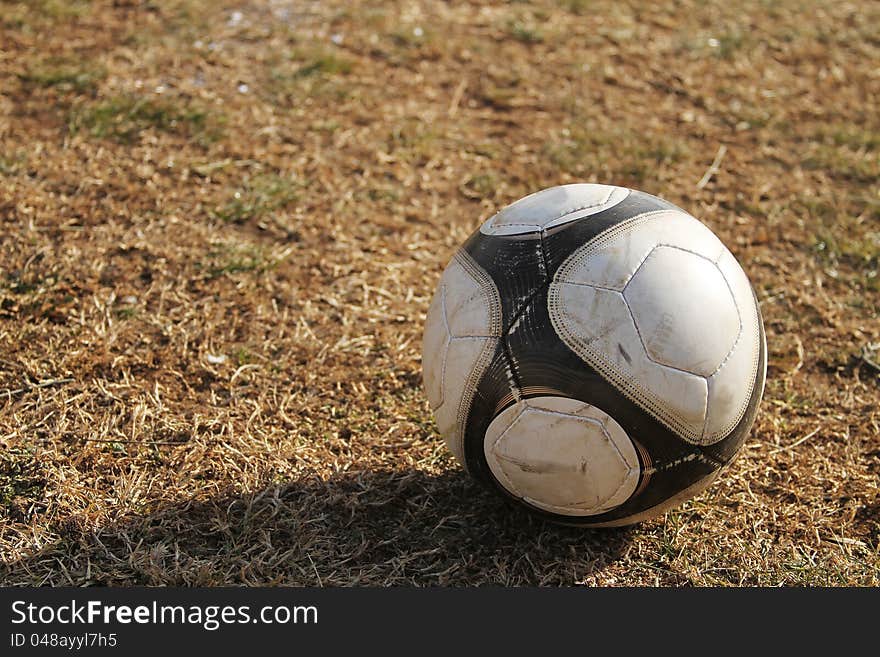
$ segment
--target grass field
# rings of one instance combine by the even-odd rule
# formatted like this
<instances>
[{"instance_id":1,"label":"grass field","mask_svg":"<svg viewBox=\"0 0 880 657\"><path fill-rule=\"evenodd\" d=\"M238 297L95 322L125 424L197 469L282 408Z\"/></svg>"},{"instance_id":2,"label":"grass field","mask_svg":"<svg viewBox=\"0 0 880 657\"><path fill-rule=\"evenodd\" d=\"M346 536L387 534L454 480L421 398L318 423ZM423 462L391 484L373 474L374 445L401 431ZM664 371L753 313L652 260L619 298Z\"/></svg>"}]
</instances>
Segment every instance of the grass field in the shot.
<instances>
[{"instance_id":1,"label":"grass field","mask_svg":"<svg viewBox=\"0 0 880 657\"><path fill-rule=\"evenodd\" d=\"M7 585L473 585L880 585L880 35L880 5L871 2L769 1L656 3L570 0L550 3L137 0L2 0L0 20L0 582ZM770 357L767 388L756 425L737 460L708 491L664 517L624 530L584 531L547 525L509 507L464 475L437 434L421 385L420 344L425 312L444 263L466 236L499 207L540 188L573 181L616 183L663 196L705 221L736 254L755 286L765 319Z\"/></svg>"}]
</instances>

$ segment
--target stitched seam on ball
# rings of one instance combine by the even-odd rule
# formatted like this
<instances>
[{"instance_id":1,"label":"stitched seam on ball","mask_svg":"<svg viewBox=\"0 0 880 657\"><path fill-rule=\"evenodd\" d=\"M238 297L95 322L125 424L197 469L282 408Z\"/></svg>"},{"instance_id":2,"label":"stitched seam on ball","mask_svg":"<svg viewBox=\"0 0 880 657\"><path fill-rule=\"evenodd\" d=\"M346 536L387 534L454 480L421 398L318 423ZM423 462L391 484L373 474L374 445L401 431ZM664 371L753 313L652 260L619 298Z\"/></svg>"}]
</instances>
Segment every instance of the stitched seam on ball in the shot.
<instances>
[{"instance_id":1,"label":"stitched seam on ball","mask_svg":"<svg viewBox=\"0 0 880 657\"><path fill-rule=\"evenodd\" d=\"M544 225L546 225L564 217L587 209L599 207L608 203L617 187L612 187L604 199L604 200L594 203L575 206L574 208L565 210L560 213L548 221L546 221Z\"/></svg>"},{"instance_id":2,"label":"stitched seam on ball","mask_svg":"<svg viewBox=\"0 0 880 657\"><path fill-rule=\"evenodd\" d=\"M472 302L479 299L486 301L487 297L480 284L480 281L472 280L472 281L478 289L459 303L458 309L466 307ZM491 309L489 309L489 321L490 325L488 329L489 333L481 337L497 337L496 332L492 333L492 324ZM465 337L463 336L456 336L448 322L446 324L449 336L453 338L458 337ZM448 317L448 306L447 308L447 319ZM466 269L464 273L469 273Z\"/></svg>"},{"instance_id":3,"label":"stitched seam on ball","mask_svg":"<svg viewBox=\"0 0 880 657\"><path fill-rule=\"evenodd\" d=\"M559 299L559 284L551 285L548 300L551 306L550 318L554 329L563 337L563 341L591 366L595 367L605 376L611 379L610 383L618 390L658 420L692 444L699 444L700 436L662 408L662 403L652 395L631 383L628 379L618 374L602 353L591 348L588 341L575 334L566 326L558 321L558 317L565 314L570 316ZM563 313L558 312L563 307Z\"/></svg>"},{"instance_id":4,"label":"stitched seam on ball","mask_svg":"<svg viewBox=\"0 0 880 657\"><path fill-rule=\"evenodd\" d=\"M566 281L553 281L557 285L566 285L580 287L587 287L619 294L622 294L622 290L615 288L597 284Z\"/></svg>"},{"instance_id":5,"label":"stitched seam on ball","mask_svg":"<svg viewBox=\"0 0 880 657\"><path fill-rule=\"evenodd\" d=\"M655 245L655 249L662 247L674 249L689 253L702 259L707 261L712 264L717 266L715 262L710 258L704 254L698 252L678 245L664 242L662 242Z\"/></svg>"},{"instance_id":6,"label":"stitched seam on ball","mask_svg":"<svg viewBox=\"0 0 880 657\"><path fill-rule=\"evenodd\" d=\"M706 376L692 371L670 365L657 360L652 356L642 334L626 296L621 293L621 297L631 319L637 335L642 345L646 356L649 361L659 366L663 367L686 374L706 379ZM708 408L708 393L707 395L706 408Z\"/></svg>"},{"instance_id":7,"label":"stitched seam on ball","mask_svg":"<svg viewBox=\"0 0 880 657\"><path fill-rule=\"evenodd\" d=\"M683 211L679 211L667 209L659 209L657 210L652 210L633 216L616 224L595 236L595 237L578 248L579 253L575 257L575 261L567 265L566 269L572 268L576 264L580 264L580 261L586 256L592 255L608 242L614 239L621 233L630 231L636 225L649 220L660 214L669 213L679 213L684 214Z\"/></svg>"},{"instance_id":8,"label":"stitched seam on ball","mask_svg":"<svg viewBox=\"0 0 880 657\"><path fill-rule=\"evenodd\" d=\"M721 429L709 435L710 441L703 443L707 445L713 444L724 437L737 426L744 416L747 410L754 391L760 357L761 346L754 350L752 358L751 376L749 382L747 392L736 415ZM757 337L760 339L760 326L757 311L755 325Z\"/></svg>"},{"instance_id":9,"label":"stitched seam on ball","mask_svg":"<svg viewBox=\"0 0 880 657\"><path fill-rule=\"evenodd\" d=\"M485 301L485 295L479 289L476 292L461 301L457 308L458 309L465 308L473 302L476 301ZM452 337L460 337L455 334L450 325L449 334ZM498 336L488 333L482 337L496 337ZM491 325L491 316L489 319ZM490 326L489 330L491 330Z\"/></svg>"},{"instance_id":10,"label":"stitched seam on ball","mask_svg":"<svg viewBox=\"0 0 880 657\"><path fill-rule=\"evenodd\" d=\"M490 331L490 337L501 337L501 301L496 285L487 272L464 250L460 250L455 254L455 258L471 276L477 284L484 297L489 311Z\"/></svg>"},{"instance_id":11,"label":"stitched seam on ball","mask_svg":"<svg viewBox=\"0 0 880 657\"><path fill-rule=\"evenodd\" d=\"M486 370L497 345L497 338L486 337L478 339L486 341L466 381L456 414L456 421L453 438L460 452L464 454L464 433L466 428L467 418L480 381Z\"/></svg>"},{"instance_id":12,"label":"stitched seam on ball","mask_svg":"<svg viewBox=\"0 0 880 657\"><path fill-rule=\"evenodd\" d=\"M500 338L501 328L501 307L500 296L494 282L466 251L460 249L453 257L476 284L482 293L489 315L489 336L485 337L486 342L468 376L465 383L456 413L456 421L452 438L459 452L464 455L464 435L469 412L480 381L484 375Z\"/></svg>"},{"instance_id":13,"label":"stitched seam on ball","mask_svg":"<svg viewBox=\"0 0 880 657\"><path fill-rule=\"evenodd\" d=\"M600 500L596 506L590 507L593 509L602 508L610 500L616 496L627 482L632 472L632 470L624 460L624 464L628 467L626 473L622 478L617 488L609 495Z\"/></svg>"},{"instance_id":14,"label":"stitched seam on ball","mask_svg":"<svg viewBox=\"0 0 880 657\"><path fill-rule=\"evenodd\" d=\"M451 343L457 339L476 337L490 340L500 333L500 321L496 316L495 309L500 315L500 301L492 283L495 299L491 299L485 288L489 285L488 275L480 276L481 269L474 262L472 267L470 256L461 250L453 255L453 261L461 266L465 275L470 277L478 290L462 301L462 307L481 296L486 302L489 314L490 336L455 336L449 322L447 300L448 284L440 284L441 314L446 335L443 344L442 364L440 378L440 402L431 409L436 413L446 402L446 385L448 353ZM466 400L468 407L472 400L477 383L470 380L475 377L473 369L465 383L456 413L456 421L453 427L453 439L461 447L460 429L462 406ZM489 347L485 345L475 364L480 366L486 358L485 353ZM472 384L474 391L468 391ZM483 370L488 366L483 363Z\"/></svg>"},{"instance_id":15,"label":"stitched seam on ball","mask_svg":"<svg viewBox=\"0 0 880 657\"><path fill-rule=\"evenodd\" d=\"M739 308L739 301L730 284L725 274L719 268L716 263L715 265L722 277L734 302L734 306L737 313L739 328L736 340L728 353L719 365L707 378L710 378L719 372L732 355L744 332L744 328L743 324L742 315Z\"/></svg>"},{"instance_id":16,"label":"stitched seam on ball","mask_svg":"<svg viewBox=\"0 0 880 657\"><path fill-rule=\"evenodd\" d=\"M631 282L642 267L653 254L660 248L669 248L678 250L695 256L707 261L718 269L719 272L726 282L724 275L717 266L715 262L706 256L696 251L673 244L665 243L660 243L654 244L654 247L649 251L630 275L622 289L624 293ZM731 297L735 297L734 296L731 289ZM741 328L741 319L740 326Z\"/></svg>"},{"instance_id":17,"label":"stitched seam on ball","mask_svg":"<svg viewBox=\"0 0 880 657\"><path fill-rule=\"evenodd\" d=\"M524 404L516 413L513 419L510 423L499 435L492 443L492 451L495 452L495 448L505 435L517 424L528 407ZM495 459L498 464L498 467L507 483L508 490L515 495L522 498L524 497L518 490L511 479L509 475L504 468L502 462L504 459L496 455Z\"/></svg>"},{"instance_id":18,"label":"stitched seam on ball","mask_svg":"<svg viewBox=\"0 0 880 657\"><path fill-rule=\"evenodd\" d=\"M529 405L528 408L536 412L543 414L560 417L562 419L569 419L586 422L591 424L595 424L601 427L603 426L601 421L593 417L577 415L561 411L557 411L537 406L533 406ZM591 406L590 404L584 403L585 406Z\"/></svg>"},{"instance_id":19,"label":"stitched seam on ball","mask_svg":"<svg viewBox=\"0 0 880 657\"><path fill-rule=\"evenodd\" d=\"M660 214L668 213L676 217L682 217L696 222L704 228L715 239L723 253L724 246L716 236L691 215L679 208L668 208L649 211L629 218L611 227L580 248L586 248L585 255L590 255L603 246L606 242L615 238L621 233L632 229L635 224L651 219ZM689 250L673 244L656 244L654 248L661 245L670 246L684 250ZM714 263L712 259L698 252L690 251Z\"/></svg>"},{"instance_id":20,"label":"stitched seam on ball","mask_svg":"<svg viewBox=\"0 0 880 657\"><path fill-rule=\"evenodd\" d=\"M627 469L626 473L622 478L617 488L611 493L603 498L604 497L598 496L599 500L596 504L586 507L581 504L583 503L574 503L580 505L569 507L573 510L580 510L594 512L603 509L605 505L608 501L616 496L627 482L633 470L631 469L624 458L623 462ZM557 508L567 508L555 505L548 505Z\"/></svg>"},{"instance_id":21,"label":"stitched seam on ball","mask_svg":"<svg viewBox=\"0 0 880 657\"><path fill-rule=\"evenodd\" d=\"M616 440L612 436L608 426L608 421L612 419L610 415L605 414L606 417L602 424L602 429L603 433L618 454L623 463L626 465L627 469L631 471L633 468L622 452ZM626 441L632 444L632 440L618 424L618 427L623 434ZM639 469L638 461L638 457L636 454L636 463L635 468Z\"/></svg>"},{"instance_id":22,"label":"stitched seam on ball","mask_svg":"<svg viewBox=\"0 0 880 657\"><path fill-rule=\"evenodd\" d=\"M700 437L695 431L676 417L673 412L666 409L663 401L654 394L635 384L633 380L619 374L607 359L604 354L586 345L584 349L592 358L588 362L597 367L607 376L617 382L616 386L626 395L641 406L644 405L659 420L671 428L683 434L684 438L690 442L698 444Z\"/></svg>"},{"instance_id":23,"label":"stitched seam on ball","mask_svg":"<svg viewBox=\"0 0 880 657\"><path fill-rule=\"evenodd\" d=\"M566 282L569 275L589 257L593 255L607 243L615 238L621 233L629 231L638 224L649 220L659 214L676 211L663 209L665 210L654 210L637 215L621 222L601 233L588 242L578 248L575 255L569 258L557 271L554 280L558 282ZM627 282L644 262L644 258L628 277ZM650 254L653 248L646 256Z\"/></svg>"},{"instance_id":24,"label":"stitched seam on ball","mask_svg":"<svg viewBox=\"0 0 880 657\"><path fill-rule=\"evenodd\" d=\"M628 287L642 267L657 249L659 246L655 244L644 256L629 274L621 289L621 294L625 294Z\"/></svg>"},{"instance_id":25,"label":"stitched seam on ball","mask_svg":"<svg viewBox=\"0 0 880 657\"><path fill-rule=\"evenodd\" d=\"M525 399L522 403L532 410L542 413L553 415L559 415L567 418L598 424L607 438L611 441L622 460L626 463L626 458L621 452L616 442L608 432L608 422L614 419L600 408L582 400L577 400L573 399L570 401L576 401L579 405L576 411L567 412L565 411L559 411L536 405L534 400ZM593 416L585 415L581 415L582 411L594 409L600 413L605 418L601 420ZM628 441L630 439L624 430L618 426Z\"/></svg>"},{"instance_id":26,"label":"stitched seam on ball","mask_svg":"<svg viewBox=\"0 0 880 657\"><path fill-rule=\"evenodd\" d=\"M724 427L706 436L706 431L708 427L708 411L707 419L703 432L704 445L715 444L737 426L745 414L753 394L761 348L759 344L752 354L752 363L747 391L737 411ZM739 342L741 336L745 334L745 329L739 309L739 301L731 288L726 276L721 272L728 286L737 308L738 315L740 319L740 333L734 346L722 363L707 379L707 384L718 373L733 354ZM760 316L757 307L754 307L754 325L756 338L760 339ZM757 304L753 294L748 294L748 303Z\"/></svg>"},{"instance_id":27,"label":"stitched seam on ball","mask_svg":"<svg viewBox=\"0 0 880 657\"><path fill-rule=\"evenodd\" d=\"M722 430L706 436L709 418L709 380L731 356L744 332L744 328L738 302L725 275L721 273L734 301L739 321L739 331L734 345L720 366L708 377L684 370L678 370L702 378L706 383L706 405L703 424L699 436L672 418L664 419L661 414L667 414L661 409L645 408L650 414L675 431L683 432L692 438L688 441L696 445L708 445L716 442L736 426L744 414L754 390L754 382L759 357L752 356L752 372L747 395L737 412ZM588 243L579 247L578 252L561 266L554 277L554 283L586 286L616 291L612 288L565 280L573 270L583 265L584 261L622 233L632 230L639 224L647 221L664 212L670 212L693 218L682 210L665 209L644 213L626 220L601 233ZM587 346L597 338L587 341L575 335L565 327L558 325L555 314L560 312L559 290L551 284L548 299L551 310L551 320L558 333L566 335L575 345L583 345L581 348L597 354L607 363L605 357ZM718 263L725 253L724 245L719 240L720 253L714 261L703 254L672 244L663 243L654 245L629 275L623 290L652 253L661 245L689 252L710 261L720 270ZM622 383L618 387L628 398L641 405L637 395L642 394L646 392L633 384L635 395L628 393L622 386L626 379L612 371L602 373ZM649 360L658 364L655 360L648 355ZM630 317L632 312L626 302Z\"/></svg>"},{"instance_id":28,"label":"stitched seam on ball","mask_svg":"<svg viewBox=\"0 0 880 657\"><path fill-rule=\"evenodd\" d=\"M711 386L711 379L718 374L734 353L744 333L742 322L740 319L740 330L732 347L721 363L711 374L706 377L707 385L707 411L702 433L702 440L709 440L708 444L715 442L714 438L718 435L717 431L707 436L709 420L709 386ZM750 389L745 403L740 405L740 409L736 412L737 419L731 424L735 427L748 405L748 399L752 393Z\"/></svg>"},{"instance_id":29,"label":"stitched seam on ball","mask_svg":"<svg viewBox=\"0 0 880 657\"><path fill-rule=\"evenodd\" d=\"M606 496L599 496L597 503L586 506L585 503L575 502L570 505L554 505L516 493L536 506L566 511L585 511L594 515L598 510L602 510L604 505L611 499L615 497L627 482L629 477L632 473L633 469L622 455L616 443L606 435L626 468L626 472L616 489ZM594 418L587 418L557 411L552 411L538 407L529 406L527 407L547 414L558 415L568 419L574 419L587 421L592 424L596 424L602 427L602 423ZM522 417L527 408L523 408L517 414L514 420L499 436L493 443L493 448ZM500 468L511 487L511 491L517 491L504 467L499 463ZM509 459L499 455L498 459L516 464L515 460Z\"/></svg>"},{"instance_id":30,"label":"stitched seam on ball","mask_svg":"<svg viewBox=\"0 0 880 657\"><path fill-rule=\"evenodd\" d=\"M676 249L694 255L710 262L719 272L733 300L738 322L738 333L733 345L722 361L712 373L705 375L675 367L658 361L652 356L642 335L626 296L623 294L623 299L648 359L658 365L667 367L688 374L699 376L706 380L706 398L704 418L699 436L696 440L696 444L703 445L711 444L717 440L718 431L707 437L706 433L708 427L710 415L710 408L709 379L719 372L734 352L744 332L742 318L739 307L738 301L724 273L720 269L715 261L693 250L666 243L658 243L649 252L630 276L623 289L624 293L638 272L651 256L661 247ZM736 420L732 422L732 427L737 424L748 404L747 402L738 409ZM730 430L726 429L721 435Z\"/></svg>"},{"instance_id":31,"label":"stitched seam on ball","mask_svg":"<svg viewBox=\"0 0 880 657\"><path fill-rule=\"evenodd\" d=\"M619 382L615 387L639 405L643 407L653 405L657 407L652 413L650 408L645 408L656 418L674 430L685 433L693 437L689 442L699 444L701 436L677 419L670 411L666 410L664 402L652 393L635 383L634 379L630 379L619 374L603 353L591 347L591 343L596 341L600 336L596 336L586 339L574 333L564 325L561 332L558 327L556 331L565 333L573 343L589 354L601 359L607 368L601 370L603 374ZM690 376L706 379L701 375L662 364L655 361L647 355L649 361L661 367L666 367ZM577 317L567 310L563 302L559 311L559 303L555 303L554 310L576 321ZM588 364L597 365L577 349L572 347ZM705 416L708 412L708 381L707 384ZM632 314L624 298L624 302L632 321ZM557 325L551 312L551 321L556 329ZM638 328L633 319L633 324L638 334ZM627 393L626 388L632 388L631 394ZM557 283L557 287L567 283ZM563 338L566 344L572 345Z\"/></svg>"},{"instance_id":32,"label":"stitched seam on ball","mask_svg":"<svg viewBox=\"0 0 880 657\"><path fill-rule=\"evenodd\" d=\"M488 367L491 356L497 344L497 338L484 338L485 343L466 381L456 414L456 423L454 431L454 440L463 454L464 434L468 415L480 380Z\"/></svg>"},{"instance_id":33,"label":"stitched seam on ball","mask_svg":"<svg viewBox=\"0 0 880 657\"><path fill-rule=\"evenodd\" d=\"M595 504L587 506L583 503L576 502L571 505L559 505L543 502L534 498L523 496L523 499L540 508L549 509L556 511L569 512L576 511L585 512L585 515L597 515L605 510L604 505L618 493L628 480L631 470L628 470L627 474L624 476L615 491L606 497L602 498Z\"/></svg>"},{"instance_id":34,"label":"stitched seam on ball","mask_svg":"<svg viewBox=\"0 0 880 657\"><path fill-rule=\"evenodd\" d=\"M433 410L435 413L444 405L446 395L445 391L446 385L446 367L449 347L451 343L451 335L448 322L445 299L447 287L445 284L441 284L440 293L440 310L442 318L445 335L442 347L440 382L440 401Z\"/></svg>"},{"instance_id":35,"label":"stitched seam on ball","mask_svg":"<svg viewBox=\"0 0 880 657\"><path fill-rule=\"evenodd\" d=\"M612 186L604 200L595 203L578 206L572 209L564 210L559 214L541 224L527 223L508 223L498 224L497 219L502 213L500 212L490 219L489 230L496 232L506 227L533 227L540 231L544 227L569 215L588 209L598 207L609 203L614 193L618 190L622 190L628 192L623 196L618 203L628 196L630 189Z\"/></svg>"},{"instance_id":36,"label":"stitched seam on ball","mask_svg":"<svg viewBox=\"0 0 880 657\"><path fill-rule=\"evenodd\" d=\"M711 378L721 370L731 357L740 341L744 332L741 319L740 321L740 328L734 343L730 350L716 369L708 375L707 374L706 379Z\"/></svg>"}]
</instances>

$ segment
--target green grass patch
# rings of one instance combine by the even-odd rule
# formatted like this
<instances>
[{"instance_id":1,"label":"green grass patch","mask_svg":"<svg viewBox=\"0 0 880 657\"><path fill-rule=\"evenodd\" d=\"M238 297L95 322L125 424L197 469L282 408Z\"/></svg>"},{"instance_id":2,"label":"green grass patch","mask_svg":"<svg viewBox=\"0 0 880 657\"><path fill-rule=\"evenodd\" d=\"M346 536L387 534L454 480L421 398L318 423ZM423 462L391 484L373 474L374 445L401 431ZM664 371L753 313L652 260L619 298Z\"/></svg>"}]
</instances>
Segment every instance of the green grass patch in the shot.
<instances>
[{"instance_id":1,"label":"green grass patch","mask_svg":"<svg viewBox=\"0 0 880 657\"><path fill-rule=\"evenodd\" d=\"M404 27L391 31L389 34L391 40L396 46L404 48L421 48L425 46L433 46L435 37L434 33L419 26L413 27Z\"/></svg>"},{"instance_id":2,"label":"green grass patch","mask_svg":"<svg viewBox=\"0 0 880 657\"><path fill-rule=\"evenodd\" d=\"M720 59L731 59L744 48L751 47L753 43L743 32L738 29L733 29L722 32L718 35L712 43L714 56Z\"/></svg>"},{"instance_id":3,"label":"green grass patch","mask_svg":"<svg viewBox=\"0 0 880 657\"><path fill-rule=\"evenodd\" d=\"M321 49L302 49L293 51L290 59L299 65L294 72L293 78L345 75L351 72L353 68L353 62L349 59L341 56L333 51Z\"/></svg>"},{"instance_id":4,"label":"green grass patch","mask_svg":"<svg viewBox=\"0 0 880 657\"><path fill-rule=\"evenodd\" d=\"M330 98L342 101L350 95L349 83L346 77L354 68L354 63L349 59L325 48L305 47L294 50L285 57L277 58L271 67L264 83L266 98L274 104L286 106L301 101L304 97L321 98Z\"/></svg>"},{"instance_id":5,"label":"green grass patch","mask_svg":"<svg viewBox=\"0 0 880 657\"><path fill-rule=\"evenodd\" d=\"M26 0L11 4L10 8L4 2L1 21L6 25L24 28L35 25L65 21L81 17L89 13L92 8L92 0Z\"/></svg>"},{"instance_id":6,"label":"green grass patch","mask_svg":"<svg viewBox=\"0 0 880 657\"><path fill-rule=\"evenodd\" d=\"M564 9L571 13L578 15L584 15L595 5L589 0L560 0L558 4Z\"/></svg>"},{"instance_id":7,"label":"green grass patch","mask_svg":"<svg viewBox=\"0 0 880 657\"><path fill-rule=\"evenodd\" d=\"M850 147L833 144L823 143L814 146L803 162L805 169L823 171L829 176L837 180L863 184L874 184L880 177L880 153L869 150L854 150Z\"/></svg>"},{"instance_id":8,"label":"green grass patch","mask_svg":"<svg viewBox=\"0 0 880 657\"><path fill-rule=\"evenodd\" d=\"M90 0L20 0L16 2L0 2L0 26L19 31L23 34L35 35L65 23L70 23L91 13L92 9L92 4Z\"/></svg>"},{"instance_id":9,"label":"green grass patch","mask_svg":"<svg viewBox=\"0 0 880 657\"><path fill-rule=\"evenodd\" d=\"M122 143L134 143L144 131L152 130L187 137L204 146L221 138L223 121L222 117L181 99L142 97L127 95L107 99L77 107L70 113L69 126L71 133L85 133L92 137L113 140Z\"/></svg>"},{"instance_id":10,"label":"green grass patch","mask_svg":"<svg viewBox=\"0 0 880 657\"><path fill-rule=\"evenodd\" d=\"M0 451L0 509L8 509L13 505L24 500L37 500L42 498L47 482L35 454L28 450L20 448L6 448Z\"/></svg>"},{"instance_id":11,"label":"green grass patch","mask_svg":"<svg viewBox=\"0 0 880 657\"><path fill-rule=\"evenodd\" d=\"M43 16L55 19L64 19L78 17L85 15L90 10L92 5L91 0L26 0L24 4L29 6Z\"/></svg>"},{"instance_id":12,"label":"green grass patch","mask_svg":"<svg viewBox=\"0 0 880 657\"><path fill-rule=\"evenodd\" d=\"M460 186L459 190L465 197L477 200L490 199L494 198L499 187L501 178L495 171L486 171L469 176Z\"/></svg>"},{"instance_id":13,"label":"green grass patch","mask_svg":"<svg viewBox=\"0 0 880 657\"><path fill-rule=\"evenodd\" d=\"M844 146L857 151L862 149L873 152L880 150L880 132L876 129L855 125L848 125L844 126L837 126L825 133L836 146Z\"/></svg>"},{"instance_id":14,"label":"green grass patch","mask_svg":"<svg viewBox=\"0 0 880 657\"><path fill-rule=\"evenodd\" d=\"M236 349L233 355L236 363L240 366L250 363L254 360L254 356L246 347L241 347Z\"/></svg>"},{"instance_id":15,"label":"green grass patch","mask_svg":"<svg viewBox=\"0 0 880 657\"><path fill-rule=\"evenodd\" d=\"M42 62L34 64L23 73L19 74L19 78L25 85L33 87L56 88L62 91L73 91L79 93L84 93L96 90L98 83L106 77L106 71L101 67L83 63L69 58L51 58Z\"/></svg>"},{"instance_id":16,"label":"green grass patch","mask_svg":"<svg viewBox=\"0 0 880 657\"><path fill-rule=\"evenodd\" d=\"M137 314L137 309L133 307L125 307L121 308L115 309L114 313L116 317L122 320L126 320L134 318Z\"/></svg>"},{"instance_id":17,"label":"green grass patch","mask_svg":"<svg viewBox=\"0 0 880 657\"><path fill-rule=\"evenodd\" d=\"M408 162L414 165L424 164L443 150L442 134L433 127L423 122L409 119L405 119L392 125L385 140L387 152L394 155L398 160Z\"/></svg>"},{"instance_id":18,"label":"green grass patch","mask_svg":"<svg viewBox=\"0 0 880 657\"><path fill-rule=\"evenodd\" d=\"M507 29L508 35L519 42L527 44L533 44L542 43L545 39L544 34L536 25L522 21L515 21L508 22Z\"/></svg>"},{"instance_id":19,"label":"green grass patch","mask_svg":"<svg viewBox=\"0 0 880 657\"><path fill-rule=\"evenodd\" d=\"M850 263L858 267L869 266L876 268L880 258L880 231L873 231L863 232L853 227L847 228L845 221L831 223L825 223L816 232L815 250L822 257L832 262L842 260Z\"/></svg>"},{"instance_id":20,"label":"green grass patch","mask_svg":"<svg viewBox=\"0 0 880 657\"><path fill-rule=\"evenodd\" d=\"M700 57L707 56L723 60L731 60L740 54L754 48L758 43L755 37L748 33L748 29L737 26L724 27L718 26L722 29L714 29L709 32L695 32L691 30L679 33L679 46L682 51L689 52Z\"/></svg>"},{"instance_id":21,"label":"green grass patch","mask_svg":"<svg viewBox=\"0 0 880 657\"><path fill-rule=\"evenodd\" d=\"M510 110L515 108L515 101L519 92L520 85L522 81L519 76L511 73L491 74L484 77L474 91L474 96L484 104L499 110Z\"/></svg>"},{"instance_id":22,"label":"green grass patch","mask_svg":"<svg viewBox=\"0 0 880 657\"><path fill-rule=\"evenodd\" d=\"M836 180L868 184L876 183L880 176L880 132L873 127L854 124L838 124L825 125L817 130L810 139L809 148L803 162L806 169L823 171Z\"/></svg>"},{"instance_id":23,"label":"green grass patch","mask_svg":"<svg viewBox=\"0 0 880 657\"><path fill-rule=\"evenodd\" d=\"M209 279L214 279L225 276L243 273L262 273L274 267L276 263L274 259L265 253L263 249L257 246L244 244L227 244L216 246L207 253L207 260L196 265L204 271Z\"/></svg>"},{"instance_id":24,"label":"green grass patch","mask_svg":"<svg viewBox=\"0 0 880 657\"><path fill-rule=\"evenodd\" d=\"M21 171L27 161L26 156L20 152L13 154L0 154L0 175L15 175Z\"/></svg>"},{"instance_id":25,"label":"green grass patch","mask_svg":"<svg viewBox=\"0 0 880 657\"><path fill-rule=\"evenodd\" d=\"M229 223L242 224L252 220L258 220L273 211L286 207L298 199L300 185L293 179L275 174L265 174L253 177L237 190L222 204L212 212L213 216Z\"/></svg>"}]
</instances>

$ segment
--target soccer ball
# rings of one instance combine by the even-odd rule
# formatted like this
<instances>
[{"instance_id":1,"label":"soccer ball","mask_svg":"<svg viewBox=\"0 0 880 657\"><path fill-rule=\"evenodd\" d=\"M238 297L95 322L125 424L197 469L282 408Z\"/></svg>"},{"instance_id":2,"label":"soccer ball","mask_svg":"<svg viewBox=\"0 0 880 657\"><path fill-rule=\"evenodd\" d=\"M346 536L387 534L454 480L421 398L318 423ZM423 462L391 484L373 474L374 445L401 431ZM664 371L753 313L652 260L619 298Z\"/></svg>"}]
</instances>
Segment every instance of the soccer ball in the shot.
<instances>
[{"instance_id":1,"label":"soccer ball","mask_svg":"<svg viewBox=\"0 0 880 657\"><path fill-rule=\"evenodd\" d=\"M423 341L423 378L427 396L448 448L474 477L537 514L558 522L588 526L625 526L657 515L704 490L739 450L755 419L766 376L766 343L760 311L751 284L733 255L705 225L671 203L639 191L597 184L572 184L545 189L519 200L492 216L468 239L444 270L427 315Z\"/></svg>"}]
</instances>

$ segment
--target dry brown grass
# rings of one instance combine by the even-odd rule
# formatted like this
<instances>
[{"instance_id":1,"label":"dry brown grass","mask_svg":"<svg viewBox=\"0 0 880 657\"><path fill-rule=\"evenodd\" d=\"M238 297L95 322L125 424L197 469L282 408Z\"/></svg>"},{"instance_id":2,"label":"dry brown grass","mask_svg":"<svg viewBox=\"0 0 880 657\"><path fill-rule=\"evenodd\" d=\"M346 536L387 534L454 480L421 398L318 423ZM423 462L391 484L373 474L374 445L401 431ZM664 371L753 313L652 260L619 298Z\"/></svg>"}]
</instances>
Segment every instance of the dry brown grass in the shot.
<instances>
[{"instance_id":1,"label":"dry brown grass","mask_svg":"<svg viewBox=\"0 0 880 657\"><path fill-rule=\"evenodd\" d=\"M0 36L0 578L4 584L317 584L878 585L880 560L880 410L878 406L880 174L880 14L877 3L774 2L598 3L268 2L28 0L2 3ZM590 532L547 526L507 507L462 474L436 434L420 385L420 338L424 314L439 273L455 247L494 209L538 188L578 180L618 183L662 195L706 221L736 253L757 288L769 334L770 376L761 414L741 456L711 490L665 517L627 530ZM717 174L698 188L720 145L727 147Z\"/></svg>"}]
</instances>

